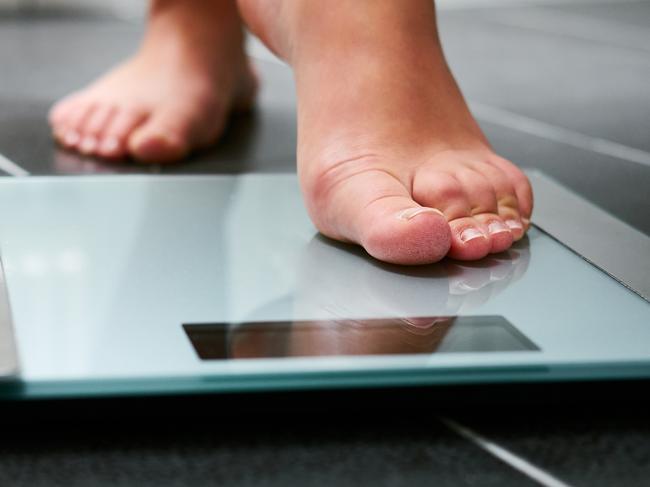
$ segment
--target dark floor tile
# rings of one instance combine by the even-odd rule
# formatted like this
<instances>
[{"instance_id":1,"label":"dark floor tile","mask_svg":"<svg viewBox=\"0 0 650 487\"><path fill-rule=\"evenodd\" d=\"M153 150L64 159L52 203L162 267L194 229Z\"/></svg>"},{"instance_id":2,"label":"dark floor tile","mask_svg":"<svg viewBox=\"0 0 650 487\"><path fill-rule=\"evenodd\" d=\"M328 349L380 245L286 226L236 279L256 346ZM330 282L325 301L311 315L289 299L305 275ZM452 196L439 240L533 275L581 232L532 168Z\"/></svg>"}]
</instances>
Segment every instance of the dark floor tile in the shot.
<instances>
[{"instance_id":1,"label":"dark floor tile","mask_svg":"<svg viewBox=\"0 0 650 487\"><path fill-rule=\"evenodd\" d=\"M588 2L583 4L570 2L565 5L549 7L546 8L559 9L567 13L590 18L602 20L608 23L614 23L631 28L637 28L647 32L650 36L650 3L646 0L639 0L637 1L627 1L623 4L617 1L603 2Z\"/></svg>"},{"instance_id":2,"label":"dark floor tile","mask_svg":"<svg viewBox=\"0 0 650 487\"><path fill-rule=\"evenodd\" d=\"M587 40L572 38L552 32L535 29L497 22L499 15L507 15L509 9L489 9L484 11L451 11L440 16L441 34L452 67L467 96L471 99L505 109L594 137L600 137L650 152L650 119L647 108L650 104L650 59L648 52L621 48ZM619 5L620 10L627 8L624 3Z\"/></svg>"},{"instance_id":3,"label":"dark floor tile","mask_svg":"<svg viewBox=\"0 0 650 487\"><path fill-rule=\"evenodd\" d=\"M354 415L344 419L322 413L317 417L294 417L283 415L264 419L231 417L217 413L212 417L173 419L159 425L96 424L65 424L4 432L0 455L0 484L14 487L131 485L156 487L190 485L321 486L426 486L524 486L537 484L448 430L432 418L406 419L403 412L397 417L386 417L374 420Z\"/></svg>"},{"instance_id":4,"label":"dark floor tile","mask_svg":"<svg viewBox=\"0 0 650 487\"><path fill-rule=\"evenodd\" d=\"M0 97L51 102L82 87L133 53L138 44L142 29L141 25L118 21L66 18L47 19L4 19L0 18L0 64L2 71L0 86Z\"/></svg>"}]
</instances>

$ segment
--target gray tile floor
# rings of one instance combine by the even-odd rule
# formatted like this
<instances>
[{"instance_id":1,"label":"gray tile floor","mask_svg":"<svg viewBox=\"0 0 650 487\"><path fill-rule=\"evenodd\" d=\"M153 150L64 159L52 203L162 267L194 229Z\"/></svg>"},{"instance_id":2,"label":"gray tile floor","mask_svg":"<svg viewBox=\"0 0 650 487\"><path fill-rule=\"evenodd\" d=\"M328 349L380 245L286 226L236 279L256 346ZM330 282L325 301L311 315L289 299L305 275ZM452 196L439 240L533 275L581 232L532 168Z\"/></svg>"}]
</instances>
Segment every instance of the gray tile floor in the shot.
<instances>
[{"instance_id":1,"label":"gray tile floor","mask_svg":"<svg viewBox=\"0 0 650 487\"><path fill-rule=\"evenodd\" d=\"M440 24L448 58L485 131L498 151L523 166L538 168L650 236L650 2L613 2L609 4L584 2L560 6L456 9L441 13ZM177 419L151 428L113 422L102 426L49 425L46 429L10 428L0 449L0 485L268 485L362 485L528 485L534 482L442 426L433 417L410 414L408 406L386 418L351 417L345 420L303 417L279 427L271 421L228 421L227 411L190 428ZM286 172L295 170L295 103L289 69L268 60L257 61L265 84L256 113L234 120L221 145L182 164L165 168L136 166L127 162L108 164L61 151L50 142L45 116L52 101L89 81L130 52L137 43L142 28L137 24L91 17L78 19L65 15L0 17L0 152L32 174L79 174L103 172L180 172L229 173L259 171ZM572 485L646 486L650 475L648 415L619 408L612 412L548 411L505 405L498 411L463 413L461 421Z\"/></svg>"}]
</instances>

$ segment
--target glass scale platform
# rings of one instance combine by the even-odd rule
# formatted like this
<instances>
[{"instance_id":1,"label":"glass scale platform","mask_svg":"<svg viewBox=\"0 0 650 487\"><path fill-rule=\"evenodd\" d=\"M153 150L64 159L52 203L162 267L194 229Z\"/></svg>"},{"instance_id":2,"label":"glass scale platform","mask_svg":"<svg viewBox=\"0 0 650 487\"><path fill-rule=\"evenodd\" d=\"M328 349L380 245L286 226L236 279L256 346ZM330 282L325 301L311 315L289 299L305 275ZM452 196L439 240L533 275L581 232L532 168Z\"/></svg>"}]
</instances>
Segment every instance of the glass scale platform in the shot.
<instances>
[{"instance_id":1,"label":"glass scale platform","mask_svg":"<svg viewBox=\"0 0 650 487\"><path fill-rule=\"evenodd\" d=\"M333 242L318 234L304 211L296 175L250 175L226 176L114 176L13 178L0 180L0 252L4 271L0 298L0 397L13 399L232 392L360 387L527 382L650 377L650 305L648 299L650 240L537 173L533 176L538 208L529 235L510 250L472 264L448 260L431 266L405 267L381 264L358 248ZM625 252L611 253L619 241L626 242ZM593 242L590 230L609 243Z\"/></svg>"}]
</instances>

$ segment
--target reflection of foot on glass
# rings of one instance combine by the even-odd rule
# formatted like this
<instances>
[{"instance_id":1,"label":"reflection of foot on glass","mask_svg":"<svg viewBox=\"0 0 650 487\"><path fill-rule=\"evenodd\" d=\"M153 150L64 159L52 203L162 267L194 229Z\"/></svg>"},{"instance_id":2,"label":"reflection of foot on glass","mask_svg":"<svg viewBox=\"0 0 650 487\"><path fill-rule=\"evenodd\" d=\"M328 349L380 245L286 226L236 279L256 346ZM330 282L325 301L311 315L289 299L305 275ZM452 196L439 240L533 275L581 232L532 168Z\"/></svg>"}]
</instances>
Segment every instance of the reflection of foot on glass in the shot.
<instances>
[{"instance_id":1,"label":"reflection of foot on glass","mask_svg":"<svg viewBox=\"0 0 650 487\"><path fill-rule=\"evenodd\" d=\"M413 353L435 353L456 322L455 316L471 314L525 274L530 258L526 238L513 249L485 262L460 264L449 261L431 266L409 267L380 264L360 252L317 236L305 248L298 262L299 273L294 298L280 299L254 311L247 319L257 322L271 316L294 316L298 321L278 327L266 324L238 325L230 334L228 357L240 358L328 355L357 355ZM307 318L314 320L308 326L303 320Z\"/></svg>"},{"instance_id":2,"label":"reflection of foot on glass","mask_svg":"<svg viewBox=\"0 0 650 487\"><path fill-rule=\"evenodd\" d=\"M228 344L230 348L227 354L228 358L269 358L366 355L425 354L435 353L447 333L454 323L454 317L433 317L425 319L419 318L385 319L300 321L286 324L262 323L251 323L239 325L231 331Z\"/></svg>"},{"instance_id":3,"label":"reflection of foot on glass","mask_svg":"<svg viewBox=\"0 0 650 487\"><path fill-rule=\"evenodd\" d=\"M519 243L517 249L511 249L497 257L491 257L480 262L462 262L444 261L444 266L449 276L449 292L448 305L459 312L466 313L482 305L503 291L513 282L517 281L526 272L530 258L530 251L527 238Z\"/></svg>"},{"instance_id":4,"label":"reflection of foot on glass","mask_svg":"<svg viewBox=\"0 0 650 487\"><path fill-rule=\"evenodd\" d=\"M496 258L478 263L461 263L449 261L430 266L410 267L379 264L359 252L349 252L321 237L315 237L306 248L299 261L299 271L293 307L293 315L300 318L308 316L330 319L346 319L350 317L379 318L391 317L398 318L418 316L449 316L473 313L482 305L524 276L530 260L530 250L525 239L517 244L517 249L512 249Z\"/></svg>"},{"instance_id":5,"label":"reflection of foot on glass","mask_svg":"<svg viewBox=\"0 0 650 487\"><path fill-rule=\"evenodd\" d=\"M147 31L139 51L131 58L84 89L58 102L51 111L50 120L55 137L64 146L86 154L112 158L129 156L144 162L167 162L181 159L192 150L214 143L221 134L226 118L230 111L251 106L256 88L256 82L244 52L241 22L233 0L151 0Z\"/></svg>"},{"instance_id":6,"label":"reflection of foot on glass","mask_svg":"<svg viewBox=\"0 0 650 487\"><path fill-rule=\"evenodd\" d=\"M472 261L506 249L525 234L532 210L532 195L529 181L516 166L495 154L473 118L447 66L438 38L432 0L342 0L335 2L303 2L276 0L238 0L240 13L251 29L294 69L298 99L298 170L307 208L318 229L330 238L359 244L374 257L391 263L416 264L435 262L447 256ZM53 129L64 145L105 156L128 154L145 161L176 160L192 149L215 140L229 107L250 101L254 84L241 47L241 33L233 0L203 1L153 0L149 31L140 53L134 59L88 89L56 106L52 113Z\"/></svg>"}]
</instances>

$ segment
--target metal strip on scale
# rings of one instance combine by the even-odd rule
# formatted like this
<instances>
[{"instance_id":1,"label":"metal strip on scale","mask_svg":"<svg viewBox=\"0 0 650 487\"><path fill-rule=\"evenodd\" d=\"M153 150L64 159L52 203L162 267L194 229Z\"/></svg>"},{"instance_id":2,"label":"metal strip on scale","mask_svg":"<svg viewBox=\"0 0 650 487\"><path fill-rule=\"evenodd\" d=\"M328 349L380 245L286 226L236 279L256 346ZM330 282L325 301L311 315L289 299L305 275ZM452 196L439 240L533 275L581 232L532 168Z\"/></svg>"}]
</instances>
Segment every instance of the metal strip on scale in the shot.
<instances>
[{"instance_id":1,"label":"metal strip on scale","mask_svg":"<svg viewBox=\"0 0 650 487\"><path fill-rule=\"evenodd\" d=\"M647 236L584 199L537 171L527 171L535 194L535 208L532 221L536 226L646 300L650 302L650 237Z\"/></svg>"}]
</instances>

